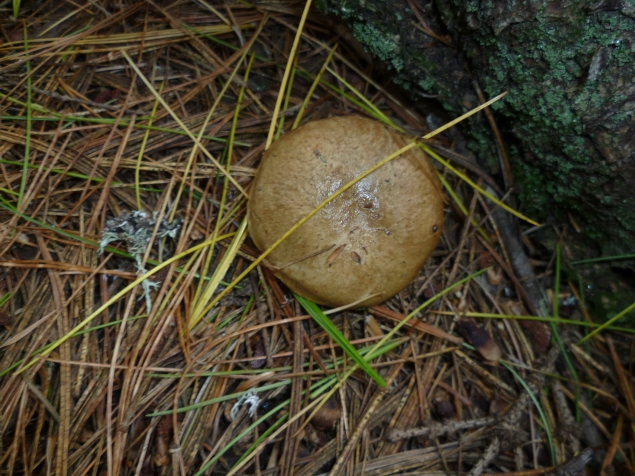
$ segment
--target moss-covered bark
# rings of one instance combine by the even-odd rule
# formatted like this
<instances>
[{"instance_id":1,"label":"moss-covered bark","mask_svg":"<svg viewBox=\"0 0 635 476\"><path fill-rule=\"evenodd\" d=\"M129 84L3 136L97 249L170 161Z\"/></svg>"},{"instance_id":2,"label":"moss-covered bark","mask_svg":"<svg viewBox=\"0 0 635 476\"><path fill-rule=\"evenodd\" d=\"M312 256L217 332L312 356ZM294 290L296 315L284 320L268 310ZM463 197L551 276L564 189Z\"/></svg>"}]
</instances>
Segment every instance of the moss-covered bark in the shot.
<instances>
[{"instance_id":1,"label":"moss-covered bark","mask_svg":"<svg viewBox=\"0 0 635 476\"><path fill-rule=\"evenodd\" d=\"M507 90L508 96L493 107L510 149L513 173L526 209L535 216L544 217L547 211L557 213L563 219L569 211L587 235L599 242L607 253L633 251L635 239L635 0L572 0L566 1L474 0L414 1L420 8L419 13L434 33L447 36L449 44L436 40L412 25L420 23L406 0L332 0L327 8L348 21L356 38L372 53L384 61L393 72L396 82L411 92L437 96L450 114L457 115L478 104L471 82L473 75L488 98ZM462 127L480 161L494 170L498 161L490 131L482 118L474 118Z\"/></svg>"}]
</instances>

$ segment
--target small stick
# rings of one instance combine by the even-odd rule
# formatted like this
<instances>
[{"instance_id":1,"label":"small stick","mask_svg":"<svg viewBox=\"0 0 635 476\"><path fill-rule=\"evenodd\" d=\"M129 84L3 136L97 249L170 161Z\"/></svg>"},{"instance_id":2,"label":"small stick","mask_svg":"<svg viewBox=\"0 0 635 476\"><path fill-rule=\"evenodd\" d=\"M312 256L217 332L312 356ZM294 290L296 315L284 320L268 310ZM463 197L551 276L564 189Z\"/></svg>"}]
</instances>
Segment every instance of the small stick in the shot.
<instances>
[{"instance_id":1,"label":"small stick","mask_svg":"<svg viewBox=\"0 0 635 476\"><path fill-rule=\"evenodd\" d=\"M393 430L387 437L392 441L396 441L413 437L418 437L425 436L429 438L436 438L460 431L469 430L495 424L498 419L494 417L486 417L486 418L462 421L452 422L446 425L434 422L425 427L415 428L404 430Z\"/></svg>"}]
</instances>

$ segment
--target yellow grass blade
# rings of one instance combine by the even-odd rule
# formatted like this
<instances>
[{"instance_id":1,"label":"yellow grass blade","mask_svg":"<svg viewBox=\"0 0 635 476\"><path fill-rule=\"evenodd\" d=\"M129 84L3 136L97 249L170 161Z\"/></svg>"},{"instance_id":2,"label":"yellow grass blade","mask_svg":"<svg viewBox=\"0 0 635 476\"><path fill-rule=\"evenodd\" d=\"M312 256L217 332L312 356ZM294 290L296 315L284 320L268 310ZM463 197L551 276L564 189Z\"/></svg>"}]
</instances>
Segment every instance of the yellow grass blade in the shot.
<instances>
[{"instance_id":1,"label":"yellow grass blade","mask_svg":"<svg viewBox=\"0 0 635 476\"><path fill-rule=\"evenodd\" d=\"M606 328L610 326L615 322L622 318L625 315L635 310L635 302L615 316L608 320L604 323L599 326L579 341L576 343L579 345L588 340L592 337Z\"/></svg>"},{"instance_id":2,"label":"yellow grass blade","mask_svg":"<svg viewBox=\"0 0 635 476\"><path fill-rule=\"evenodd\" d=\"M454 191L443 175L437 171L438 177L445 189L457 206L463 212L466 217L468 216L468 210ZM489 237L482 227L479 227L477 231L485 240L491 243L491 241ZM477 221L473 217L471 220L471 225L476 228L478 225Z\"/></svg>"},{"instance_id":3,"label":"yellow grass blade","mask_svg":"<svg viewBox=\"0 0 635 476\"><path fill-rule=\"evenodd\" d=\"M302 31L311 5L311 0L307 0L297 31L291 50L280 87L274 111L271 120L269 132L265 146L265 150L269 148L273 140L277 119L283 99L286 86L292 67L301 36Z\"/></svg>"},{"instance_id":4,"label":"yellow grass blade","mask_svg":"<svg viewBox=\"0 0 635 476\"><path fill-rule=\"evenodd\" d=\"M318 73L315 78L300 108L292 126L292 130L296 128L299 124L302 118L304 111L308 104L327 67L336 51L338 44L336 44L331 50L323 65Z\"/></svg>"},{"instance_id":5,"label":"yellow grass blade","mask_svg":"<svg viewBox=\"0 0 635 476\"><path fill-rule=\"evenodd\" d=\"M245 218L236 233L230 245L227 249L221 261L216 268L205 290L196 306L192 312L190 321L188 326L189 330L193 329L207 313L208 309L204 308L205 302L209 301L235 258L239 249L246 237L247 219Z\"/></svg>"},{"instance_id":6,"label":"yellow grass blade","mask_svg":"<svg viewBox=\"0 0 635 476\"><path fill-rule=\"evenodd\" d=\"M124 50L121 50L122 55L155 97L194 143L214 164L223 174L226 174L225 170L215 157L207 150L185 125L178 116L168 105L162 97L158 93L152 85L135 64ZM243 188L230 174L228 178L243 195L248 196L247 192Z\"/></svg>"},{"instance_id":7,"label":"yellow grass blade","mask_svg":"<svg viewBox=\"0 0 635 476\"><path fill-rule=\"evenodd\" d=\"M508 212L521 219L535 226L539 226L539 223L536 222L518 212L494 197L471 180L464 174L460 172L445 160L424 145L423 147L426 152L445 167L471 186L471 187Z\"/></svg>"}]
</instances>

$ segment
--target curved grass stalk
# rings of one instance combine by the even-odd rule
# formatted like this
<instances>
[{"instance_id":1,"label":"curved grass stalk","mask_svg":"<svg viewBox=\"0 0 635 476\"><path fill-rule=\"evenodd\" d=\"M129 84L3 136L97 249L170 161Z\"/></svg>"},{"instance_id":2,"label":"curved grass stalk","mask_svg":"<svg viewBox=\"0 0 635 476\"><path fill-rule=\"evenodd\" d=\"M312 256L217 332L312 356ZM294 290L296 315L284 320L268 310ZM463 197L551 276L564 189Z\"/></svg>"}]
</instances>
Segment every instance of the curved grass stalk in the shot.
<instances>
[{"instance_id":1,"label":"curved grass stalk","mask_svg":"<svg viewBox=\"0 0 635 476\"><path fill-rule=\"evenodd\" d=\"M552 459L555 463L557 461L555 445L548 422L548 421L540 403L523 378L518 374L514 368L503 361L500 361L501 365L508 369L524 388L529 395L537 410L543 423L548 440Z\"/></svg>"},{"instance_id":2,"label":"curved grass stalk","mask_svg":"<svg viewBox=\"0 0 635 476\"><path fill-rule=\"evenodd\" d=\"M297 115L292 126L292 130L298 127L304 113L305 108L307 107L309 102L327 67L336 51L338 44L336 44L331 50L324 63L318 73L315 77L301 105Z\"/></svg>"},{"instance_id":3,"label":"curved grass stalk","mask_svg":"<svg viewBox=\"0 0 635 476\"><path fill-rule=\"evenodd\" d=\"M140 170L142 159L149 136L150 132L150 128L146 129L146 130L141 143L134 174L135 186L135 193L137 208L138 210L142 210L141 204L140 189ZM159 102L155 99L151 113L151 115L148 121L148 126L152 126L153 118L155 117L156 111L158 107ZM163 81L158 92L161 93L165 84Z\"/></svg>"}]
</instances>

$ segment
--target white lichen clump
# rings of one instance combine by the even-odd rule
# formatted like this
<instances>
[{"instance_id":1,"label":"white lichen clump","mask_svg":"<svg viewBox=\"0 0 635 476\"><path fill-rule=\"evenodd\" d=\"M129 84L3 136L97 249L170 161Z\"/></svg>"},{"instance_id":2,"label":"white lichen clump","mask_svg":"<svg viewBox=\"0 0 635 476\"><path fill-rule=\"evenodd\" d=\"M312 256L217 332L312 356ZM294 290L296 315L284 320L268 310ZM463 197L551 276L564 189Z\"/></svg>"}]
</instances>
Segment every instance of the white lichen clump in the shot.
<instances>
[{"instance_id":1,"label":"white lichen clump","mask_svg":"<svg viewBox=\"0 0 635 476\"><path fill-rule=\"evenodd\" d=\"M230 412L230 419L233 421L236 417L241 407L247 405L249 406L248 410L248 415L252 418L261 401L260 399L253 390L248 390L242 395L232 408Z\"/></svg>"},{"instance_id":2,"label":"white lichen clump","mask_svg":"<svg viewBox=\"0 0 635 476\"><path fill-rule=\"evenodd\" d=\"M147 271L143 266L143 256L146 254L156 227L156 238L160 239L166 237L175 238L181 225L179 221L169 223L165 220L161 220L157 227L157 212L153 212L151 216L146 211L135 211L131 212L124 212L117 217L107 220L106 225L102 232L100 243L99 253L101 254L109 243L116 241L124 241L127 245L129 253L135 258L137 274L142 275ZM142 295L146 300L147 311L150 312L152 307L150 292L158 287L158 284L147 279L141 282L143 291Z\"/></svg>"}]
</instances>

